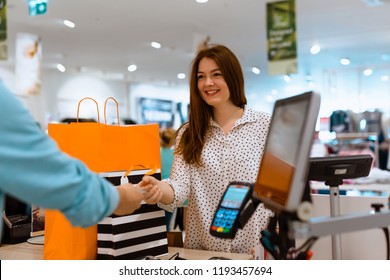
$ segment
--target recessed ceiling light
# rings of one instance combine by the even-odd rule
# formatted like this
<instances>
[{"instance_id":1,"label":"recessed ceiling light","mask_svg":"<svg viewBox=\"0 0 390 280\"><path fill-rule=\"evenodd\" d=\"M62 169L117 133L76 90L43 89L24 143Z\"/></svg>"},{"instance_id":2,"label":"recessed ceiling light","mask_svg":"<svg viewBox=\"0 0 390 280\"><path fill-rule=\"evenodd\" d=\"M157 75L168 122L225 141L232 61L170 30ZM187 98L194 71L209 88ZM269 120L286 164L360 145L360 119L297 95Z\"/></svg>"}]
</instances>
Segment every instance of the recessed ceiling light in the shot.
<instances>
[{"instance_id":1,"label":"recessed ceiling light","mask_svg":"<svg viewBox=\"0 0 390 280\"><path fill-rule=\"evenodd\" d=\"M291 77L288 75L284 75L284 77L283 78L286 83L292 82L291 81Z\"/></svg>"},{"instance_id":2,"label":"recessed ceiling light","mask_svg":"<svg viewBox=\"0 0 390 280\"><path fill-rule=\"evenodd\" d=\"M161 48L161 44L157 42L153 42L152 41L151 46L158 49Z\"/></svg>"},{"instance_id":3,"label":"recessed ceiling light","mask_svg":"<svg viewBox=\"0 0 390 280\"><path fill-rule=\"evenodd\" d=\"M60 64L56 64L58 65L56 66L59 71L63 73L64 72L66 71L66 67L65 69L64 65Z\"/></svg>"},{"instance_id":4,"label":"recessed ceiling light","mask_svg":"<svg viewBox=\"0 0 390 280\"><path fill-rule=\"evenodd\" d=\"M72 22L68 20L64 20L63 23L64 25L70 28L74 28L75 27L75 23Z\"/></svg>"},{"instance_id":5,"label":"recessed ceiling light","mask_svg":"<svg viewBox=\"0 0 390 280\"><path fill-rule=\"evenodd\" d=\"M209 1L207 0L196 0L197 3L206 3Z\"/></svg>"},{"instance_id":6,"label":"recessed ceiling light","mask_svg":"<svg viewBox=\"0 0 390 280\"><path fill-rule=\"evenodd\" d=\"M390 80L388 79L390 79L388 75L382 75L380 78L382 82L386 82Z\"/></svg>"},{"instance_id":7,"label":"recessed ceiling light","mask_svg":"<svg viewBox=\"0 0 390 280\"><path fill-rule=\"evenodd\" d=\"M252 67L252 72L257 75L259 75L261 73L260 69L256 67Z\"/></svg>"},{"instance_id":8,"label":"recessed ceiling light","mask_svg":"<svg viewBox=\"0 0 390 280\"><path fill-rule=\"evenodd\" d=\"M349 65L350 64L350 60L347 58L342 58L340 61L341 64L344 65Z\"/></svg>"},{"instance_id":9,"label":"recessed ceiling light","mask_svg":"<svg viewBox=\"0 0 390 280\"><path fill-rule=\"evenodd\" d=\"M317 44L315 44L311 47L310 52L310 53L314 55L319 53L321 49L321 47Z\"/></svg>"},{"instance_id":10,"label":"recessed ceiling light","mask_svg":"<svg viewBox=\"0 0 390 280\"><path fill-rule=\"evenodd\" d=\"M183 73L179 73L178 75L177 73L177 78L180 79L185 79L186 75Z\"/></svg>"},{"instance_id":11,"label":"recessed ceiling light","mask_svg":"<svg viewBox=\"0 0 390 280\"><path fill-rule=\"evenodd\" d=\"M133 72L137 70L137 66L134 64L128 66L128 70L129 72Z\"/></svg>"},{"instance_id":12,"label":"recessed ceiling light","mask_svg":"<svg viewBox=\"0 0 390 280\"><path fill-rule=\"evenodd\" d=\"M365 70L364 68L363 75L366 76L371 76L373 74L373 70L370 68L366 68Z\"/></svg>"}]
</instances>

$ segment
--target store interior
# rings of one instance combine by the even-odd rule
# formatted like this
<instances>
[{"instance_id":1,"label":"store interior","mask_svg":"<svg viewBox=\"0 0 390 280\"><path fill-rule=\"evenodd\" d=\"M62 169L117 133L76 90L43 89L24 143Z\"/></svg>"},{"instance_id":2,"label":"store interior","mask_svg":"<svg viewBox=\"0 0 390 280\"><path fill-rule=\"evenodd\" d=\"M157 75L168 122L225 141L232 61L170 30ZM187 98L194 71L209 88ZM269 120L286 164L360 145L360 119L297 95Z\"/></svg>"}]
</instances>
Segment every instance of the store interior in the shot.
<instances>
[{"instance_id":1,"label":"store interior","mask_svg":"<svg viewBox=\"0 0 390 280\"><path fill-rule=\"evenodd\" d=\"M119 103L120 119L113 109L108 116L108 122L125 124L130 121L137 123L157 122L161 125L177 128L186 121L189 98L189 74L191 61L199 45L204 42L224 44L233 50L240 60L244 73L248 105L253 109L271 113L276 100L309 91L317 92L322 96L312 153L315 156L370 154L375 159L369 177L349 181L342 188L346 195L342 213L371 210L371 202L387 202L390 195L390 101L388 97L390 90L390 0L296 0L297 59L298 65L297 72L278 75L268 75L266 20L266 0L210 0L200 4L196 0L140 1L116 0L111 2L91 0L47 0L47 13L30 17L26 0L7 1L7 57L0 61L0 79L29 109L42 130L47 130L48 124L75 118L78 101L88 96L101 103L109 97L114 97ZM41 45L41 82L39 91L30 95L19 91L16 70L16 40L20 34L31 34L38 37ZM344 257L350 259L385 259L385 243L382 234L374 229L369 232L352 233L344 238ZM318 243L314 259L332 259L328 239ZM154 113L148 120L141 109L153 102L166 105L162 113ZM329 205L319 195L315 197L317 215L328 215ZM372 247L363 249L374 253L363 253L354 244L363 238L379 241ZM96 119L96 110L93 105L87 103L80 112L80 118ZM315 184L317 195L327 188L322 185ZM64 20L74 23L74 27L64 26ZM349 59L348 64L342 65L341 59ZM151 46L152 42L160 44L158 48Z\"/></svg>"},{"instance_id":2,"label":"store interior","mask_svg":"<svg viewBox=\"0 0 390 280\"><path fill-rule=\"evenodd\" d=\"M150 97L188 103L188 78L189 66L198 44L208 38L213 43L223 43L237 53L244 71L249 106L255 109L271 112L274 100L309 90L320 91L322 98L321 117L329 117L334 110L351 110L355 112L378 109L387 115L390 105L385 97L389 89L389 74L390 56L388 48L389 11L390 7L389 1L371 0L354 0L338 1L334 0L296 1L298 64L297 74L268 76L266 33L266 1L229 1L217 0L200 3L193 1L172 0L157 4L152 0L135 3L119 1L112 5L99 1L48 1L46 14L29 16L27 2L21 1L7 1L7 33L8 59L0 61L0 76L5 84L16 92L15 71L15 41L19 33L35 34L40 38L42 46L42 84L41 93L35 97L16 93L30 108L39 123L45 128L48 122L73 117L75 104L81 97L90 96L100 99L113 95L119 100L122 117L137 119L137 98ZM310 50L315 43L321 48L319 53L311 55ZM350 65L339 64L341 58L350 58ZM75 23L74 29L63 24L64 19ZM131 65L137 65L137 70L130 73L127 68ZM160 43L161 49L151 47L151 42ZM60 72L57 68L58 63L64 66L66 72ZM95 112L87 110L85 117L90 117ZM259 74L252 73L252 67L259 69ZM179 73L186 75L181 80L177 77Z\"/></svg>"}]
</instances>

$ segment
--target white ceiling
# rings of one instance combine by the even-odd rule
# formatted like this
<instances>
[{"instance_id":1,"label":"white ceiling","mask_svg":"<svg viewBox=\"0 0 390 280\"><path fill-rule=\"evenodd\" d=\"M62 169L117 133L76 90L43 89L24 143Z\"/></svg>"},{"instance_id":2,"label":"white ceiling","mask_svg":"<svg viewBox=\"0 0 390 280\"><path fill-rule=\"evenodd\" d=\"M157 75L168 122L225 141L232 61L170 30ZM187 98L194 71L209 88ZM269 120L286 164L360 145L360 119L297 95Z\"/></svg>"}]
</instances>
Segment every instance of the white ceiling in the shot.
<instances>
[{"instance_id":1,"label":"white ceiling","mask_svg":"<svg viewBox=\"0 0 390 280\"><path fill-rule=\"evenodd\" d=\"M222 43L231 48L239 58L245 73L247 86L261 87L263 81L271 78L267 76L266 22L265 11L267 0L210 0L205 4L199 4L192 0L114 0L110 1L92 0L49 0L47 14L34 17L28 17L26 0L7 0L9 59L0 65L13 67L14 59L14 46L16 33L30 33L37 34L42 38L43 56L43 67L54 71L56 63L62 63L70 73L84 69L112 74L125 74L127 81L168 84L189 84L187 79L180 81L176 77L179 72L187 73L197 44L208 35L211 39L210 43ZM339 59L347 55L352 61L350 67L360 67L376 65L389 65L390 61L381 60L381 54L390 54L390 2L377 6L368 6L365 2L379 2L379 0L296 0L298 51L298 63L300 74L308 73L313 69L327 69L339 67ZM322 45L322 52L315 56L309 54L309 48L315 41ZM65 18L76 23L76 28L70 30L61 23ZM256 76L250 72L253 65L262 69L262 75ZM128 64L138 64L138 70L132 74L127 71ZM151 40L162 43L162 48L158 50L150 46Z\"/></svg>"}]
</instances>

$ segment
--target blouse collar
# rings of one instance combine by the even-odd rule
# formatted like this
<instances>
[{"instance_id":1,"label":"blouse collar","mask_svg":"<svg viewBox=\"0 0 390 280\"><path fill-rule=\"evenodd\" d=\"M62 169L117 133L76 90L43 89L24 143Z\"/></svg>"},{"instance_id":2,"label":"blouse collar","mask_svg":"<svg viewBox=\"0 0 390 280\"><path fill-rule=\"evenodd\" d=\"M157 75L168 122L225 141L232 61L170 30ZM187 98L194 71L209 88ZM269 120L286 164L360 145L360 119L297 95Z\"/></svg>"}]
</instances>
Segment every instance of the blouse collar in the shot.
<instances>
[{"instance_id":1,"label":"blouse collar","mask_svg":"<svg viewBox=\"0 0 390 280\"><path fill-rule=\"evenodd\" d=\"M248 105L245 105L243 114L240 119L238 119L233 127L243 124L248 123L255 122L258 120L258 116L257 116L255 111L247 106ZM219 126L211 117L210 124L210 125L215 127L219 127Z\"/></svg>"}]
</instances>

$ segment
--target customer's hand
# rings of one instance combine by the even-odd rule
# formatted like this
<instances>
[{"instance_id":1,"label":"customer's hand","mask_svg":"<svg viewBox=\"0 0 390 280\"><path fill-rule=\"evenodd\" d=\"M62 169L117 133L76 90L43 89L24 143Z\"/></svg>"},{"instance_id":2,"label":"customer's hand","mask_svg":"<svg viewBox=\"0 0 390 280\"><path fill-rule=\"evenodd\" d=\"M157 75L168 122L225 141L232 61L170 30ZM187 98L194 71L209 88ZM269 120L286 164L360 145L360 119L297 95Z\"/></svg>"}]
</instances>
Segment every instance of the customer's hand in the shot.
<instances>
[{"instance_id":1,"label":"customer's hand","mask_svg":"<svg viewBox=\"0 0 390 280\"><path fill-rule=\"evenodd\" d=\"M118 186L116 188L119 194L119 202L117 207L115 211L114 212L115 215L127 215L132 213L136 210L141 207L141 201L143 200L143 196L139 188L131 184L126 184Z\"/></svg>"},{"instance_id":2,"label":"customer's hand","mask_svg":"<svg viewBox=\"0 0 390 280\"><path fill-rule=\"evenodd\" d=\"M138 183L138 187L140 187L144 192L143 199L146 203L150 204L154 204L158 203L161 199L163 195L163 193L159 185L161 182L155 178L151 176L144 176L141 181L141 182Z\"/></svg>"}]
</instances>

